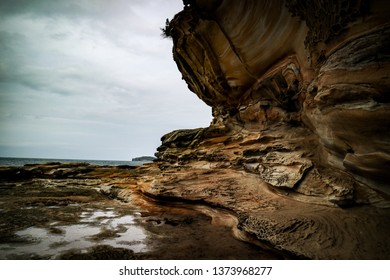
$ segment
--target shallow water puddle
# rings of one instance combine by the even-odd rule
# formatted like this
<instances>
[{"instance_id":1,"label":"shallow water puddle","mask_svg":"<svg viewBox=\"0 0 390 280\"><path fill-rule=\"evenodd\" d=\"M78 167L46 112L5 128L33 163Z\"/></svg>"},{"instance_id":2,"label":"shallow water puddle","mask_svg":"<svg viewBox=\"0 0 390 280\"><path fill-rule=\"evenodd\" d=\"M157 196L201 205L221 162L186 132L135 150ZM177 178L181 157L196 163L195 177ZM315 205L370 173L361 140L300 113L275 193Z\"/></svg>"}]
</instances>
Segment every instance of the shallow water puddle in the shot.
<instances>
[{"instance_id":1,"label":"shallow water puddle","mask_svg":"<svg viewBox=\"0 0 390 280\"><path fill-rule=\"evenodd\" d=\"M19 257L38 258L46 257L53 259L70 250L86 251L87 249L97 245L107 245L119 248L129 249L137 253L147 251L147 247L145 243L147 236L143 228L137 225L135 221L136 216L140 216L137 212L125 215L121 215L110 209L100 209L98 210L88 209L80 213L80 222L69 225L65 225L59 222L53 222L47 227L38 227L34 226L15 232L17 242L7 243L0 244L0 259L14 259Z\"/></svg>"}]
</instances>

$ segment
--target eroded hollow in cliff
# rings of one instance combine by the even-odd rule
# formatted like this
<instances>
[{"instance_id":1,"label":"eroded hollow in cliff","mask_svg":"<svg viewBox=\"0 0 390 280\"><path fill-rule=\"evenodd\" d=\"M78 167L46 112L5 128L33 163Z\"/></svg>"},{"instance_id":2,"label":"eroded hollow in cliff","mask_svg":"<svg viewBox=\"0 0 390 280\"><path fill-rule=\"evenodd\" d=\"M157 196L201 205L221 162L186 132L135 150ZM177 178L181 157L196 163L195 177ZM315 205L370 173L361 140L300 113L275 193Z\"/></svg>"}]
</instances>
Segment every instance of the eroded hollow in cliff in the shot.
<instances>
[{"instance_id":1,"label":"eroded hollow in cliff","mask_svg":"<svg viewBox=\"0 0 390 280\"><path fill-rule=\"evenodd\" d=\"M389 219L388 210L390 206L388 176L390 158L389 131L390 110L387 96L389 89L389 57L390 7L381 1L334 1L327 3L315 1L309 5L304 1L235 1L231 0L213 1L187 1L183 11L177 14L168 24L173 43L173 55L178 68L191 91L212 108L213 120L209 128L173 132L163 137L157 155L157 164L162 174L140 188L146 193L190 200L201 200L211 204L225 207L245 217L239 227L278 248L315 258L366 257L359 246L373 236L382 236L381 240L390 232L388 227L372 228ZM335 235L336 231L363 241L352 244L344 244ZM389 255L368 241L367 246L373 257ZM370 220L378 221L366 226L357 223L355 219ZM342 253L338 254L335 243L343 247Z\"/></svg>"}]
</instances>

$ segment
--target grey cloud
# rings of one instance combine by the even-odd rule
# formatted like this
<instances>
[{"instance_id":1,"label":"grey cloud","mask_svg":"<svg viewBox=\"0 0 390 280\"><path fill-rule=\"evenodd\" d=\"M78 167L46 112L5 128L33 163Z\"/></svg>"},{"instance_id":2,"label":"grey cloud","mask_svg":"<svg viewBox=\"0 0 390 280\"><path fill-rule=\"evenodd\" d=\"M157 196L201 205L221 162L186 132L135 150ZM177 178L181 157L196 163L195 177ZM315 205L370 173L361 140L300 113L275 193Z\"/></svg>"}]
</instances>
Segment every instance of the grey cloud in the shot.
<instances>
[{"instance_id":1,"label":"grey cloud","mask_svg":"<svg viewBox=\"0 0 390 280\"><path fill-rule=\"evenodd\" d=\"M51 38L57 40L63 40L69 37L69 34L63 32L61 33L55 33L50 35Z\"/></svg>"},{"instance_id":2,"label":"grey cloud","mask_svg":"<svg viewBox=\"0 0 390 280\"><path fill-rule=\"evenodd\" d=\"M23 15L32 17L67 18L71 20L77 20L85 18L92 19L97 22L100 21L115 21L118 17L122 19L127 18L133 18L137 19L136 13L133 12L133 9L144 5L149 1L137 0L115 0L111 1L103 0L60 0L56 1L50 0L2 0L0 3L0 15L4 16ZM162 5L167 1L159 0L153 0Z\"/></svg>"},{"instance_id":3,"label":"grey cloud","mask_svg":"<svg viewBox=\"0 0 390 280\"><path fill-rule=\"evenodd\" d=\"M37 16L44 16L67 15L73 17L83 15L88 11L88 7L87 3L89 2L92 4L97 1L76 1L69 0L63 1L41 0L2 0L0 3L0 8L1 14L6 15L25 14L29 14ZM84 2L85 5L81 4Z\"/></svg>"},{"instance_id":4,"label":"grey cloud","mask_svg":"<svg viewBox=\"0 0 390 280\"><path fill-rule=\"evenodd\" d=\"M15 66L19 64L25 56L24 50L27 43L25 36L21 34L4 31L0 31L0 50L1 48L0 57L0 80L4 80L8 76L10 72L12 72Z\"/></svg>"},{"instance_id":5,"label":"grey cloud","mask_svg":"<svg viewBox=\"0 0 390 280\"><path fill-rule=\"evenodd\" d=\"M195 127L209 124L211 110L189 92L171 58L171 41L161 39L159 27L165 23L165 18L173 16L174 10L172 2L181 5L180 0L168 1L164 0L138 1L131 0L51 1L0 1L0 119L0 155L91 158L124 159L139 155L153 154L159 143L161 135L174 129Z\"/></svg>"}]
</instances>

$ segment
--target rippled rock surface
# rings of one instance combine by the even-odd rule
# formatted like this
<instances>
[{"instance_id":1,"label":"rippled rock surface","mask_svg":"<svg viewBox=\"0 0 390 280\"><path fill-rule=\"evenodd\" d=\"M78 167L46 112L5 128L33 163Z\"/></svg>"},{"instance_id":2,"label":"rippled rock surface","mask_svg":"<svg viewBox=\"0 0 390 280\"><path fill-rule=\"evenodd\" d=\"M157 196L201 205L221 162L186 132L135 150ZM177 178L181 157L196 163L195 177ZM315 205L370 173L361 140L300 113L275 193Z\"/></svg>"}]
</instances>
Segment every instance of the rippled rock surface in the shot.
<instances>
[{"instance_id":1,"label":"rippled rock surface","mask_svg":"<svg viewBox=\"0 0 390 280\"><path fill-rule=\"evenodd\" d=\"M185 1L186 7L166 25L165 34L173 39L173 55L178 68L191 91L212 108L214 117L209 128L175 131L163 136L157 155L161 163L159 176L146 180L141 190L156 197L166 197L205 202L232 210L238 217L237 228L278 249L311 258L375 258L389 258L390 182L390 115L389 98L390 6L384 1L302 1L298 0L272 1L195 0Z\"/></svg>"}]
</instances>

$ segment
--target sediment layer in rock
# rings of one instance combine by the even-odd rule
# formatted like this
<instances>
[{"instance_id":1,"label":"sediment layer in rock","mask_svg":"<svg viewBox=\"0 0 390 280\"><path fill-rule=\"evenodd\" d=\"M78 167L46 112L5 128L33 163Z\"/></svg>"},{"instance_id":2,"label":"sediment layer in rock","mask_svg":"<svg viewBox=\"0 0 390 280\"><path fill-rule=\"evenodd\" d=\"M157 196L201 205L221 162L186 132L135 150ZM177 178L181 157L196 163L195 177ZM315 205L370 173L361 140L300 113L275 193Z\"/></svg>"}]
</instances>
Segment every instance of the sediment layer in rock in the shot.
<instances>
[{"instance_id":1,"label":"sediment layer in rock","mask_svg":"<svg viewBox=\"0 0 390 280\"><path fill-rule=\"evenodd\" d=\"M185 1L186 5L170 22L165 31L173 40L173 55L178 68L191 91L212 108L214 118L209 128L176 131L165 135L157 153L159 170L156 175L138 183L143 192L159 197L179 198L191 201L202 201L231 210L239 216L238 227L277 248L312 258L389 258L389 222L390 112L389 102L390 74L390 6L384 1L312 1L309 6L306 1L243 1L223 0L209 1Z\"/></svg>"}]
</instances>

